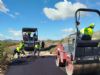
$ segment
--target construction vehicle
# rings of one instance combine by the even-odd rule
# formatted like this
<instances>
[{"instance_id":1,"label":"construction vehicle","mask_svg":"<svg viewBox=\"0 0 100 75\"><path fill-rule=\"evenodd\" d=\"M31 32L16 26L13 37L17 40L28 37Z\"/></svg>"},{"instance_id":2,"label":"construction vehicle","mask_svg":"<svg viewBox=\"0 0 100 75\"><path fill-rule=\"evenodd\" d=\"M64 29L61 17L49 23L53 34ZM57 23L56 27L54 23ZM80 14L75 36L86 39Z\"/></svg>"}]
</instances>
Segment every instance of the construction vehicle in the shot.
<instances>
[{"instance_id":1,"label":"construction vehicle","mask_svg":"<svg viewBox=\"0 0 100 75\"><path fill-rule=\"evenodd\" d=\"M24 44L24 49L27 51L34 51L35 42L39 41L38 40L38 32L37 28L22 28L22 33Z\"/></svg>"},{"instance_id":2,"label":"construction vehicle","mask_svg":"<svg viewBox=\"0 0 100 75\"><path fill-rule=\"evenodd\" d=\"M95 9L91 9L82 8L78 9L75 13L76 31L75 33L69 35L68 40L68 44L65 46L63 43L60 47L59 44L56 49L57 54L56 59L57 57L56 62L57 66L62 67L64 67L66 71L67 75L83 75L87 74L89 75L89 73L93 73L91 74L96 73L93 75L97 75L95 74L100 75L98 74L100 71L100 47L98 46L100 42L100 40L87 40L89 41L81 40L80 37L80 32L79 28L80 24L79 19L80 21L80 13L79 15L77 14L83 11L84 12L94 12L98 14L100 17L100 11ZM68 48L65 48L66 47Z\"/></svg>"}]
</instances>

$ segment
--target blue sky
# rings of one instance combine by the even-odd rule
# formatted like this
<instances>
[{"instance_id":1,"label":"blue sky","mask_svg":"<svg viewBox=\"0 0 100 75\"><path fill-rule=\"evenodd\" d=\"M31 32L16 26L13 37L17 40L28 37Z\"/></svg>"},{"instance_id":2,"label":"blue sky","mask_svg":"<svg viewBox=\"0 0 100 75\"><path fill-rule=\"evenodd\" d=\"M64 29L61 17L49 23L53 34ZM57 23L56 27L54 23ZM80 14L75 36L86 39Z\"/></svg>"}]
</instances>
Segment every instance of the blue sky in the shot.
<instances>
[{"instance_id":1,"label":"blue sky","mask_svg":"<svg viewBox=\"0 0 100 75\"><path fill-rule=\"evenodd\" d=\"M0 28L0 39L19 39L17 40L22 39L21 33L21 29L24 27L37 27L39 32L39 38L43 40L47 39L51 39L56 40L66 37L69 34L73 32L75 28L74 21L74 16L75 10L81 7L86 8L95 8L100 10L100 4L99 0L66 0L0 0L0 23L1 27ZM85 27L90 23L92 22L96 24L95 31L100 30L100 26L98 24L100 20L96 14L89 14L87 15L81 19L82 22L80 28Z\"/></svg>"}]
</instances>

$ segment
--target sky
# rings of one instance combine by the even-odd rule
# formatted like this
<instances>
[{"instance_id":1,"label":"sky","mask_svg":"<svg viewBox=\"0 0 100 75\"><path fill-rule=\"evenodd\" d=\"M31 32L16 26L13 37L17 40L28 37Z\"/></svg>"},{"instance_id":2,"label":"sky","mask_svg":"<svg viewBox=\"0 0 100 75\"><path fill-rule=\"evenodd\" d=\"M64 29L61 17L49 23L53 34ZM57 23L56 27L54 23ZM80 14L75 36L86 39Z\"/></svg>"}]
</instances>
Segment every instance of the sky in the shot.
<instances>
[{"instance_id":1,"label":"sky","mask_svg":"<svg viewBox=\"0 0 100 75\"><path fill-rule=\"evenodd\" d=\"M22 38L22 33L21 29L24 27L32 27L38 28L39 39L42 40L52 39L53 40L58 40L63 38L67 36L73 32L75 31L75 20L74 15L76 10L80 8L91 8L100 10L100 1L98 0L0 0L0 34L0 40L9 39L17 40L21 40ZM94 30L96 31L100 30L100 28L99 24L100 20L99 16L93 13L82 13L80 19L81 24L80 25L80 29L87 26L91 23L95 23L96 26Z\"/></svg>"}]
</instances>

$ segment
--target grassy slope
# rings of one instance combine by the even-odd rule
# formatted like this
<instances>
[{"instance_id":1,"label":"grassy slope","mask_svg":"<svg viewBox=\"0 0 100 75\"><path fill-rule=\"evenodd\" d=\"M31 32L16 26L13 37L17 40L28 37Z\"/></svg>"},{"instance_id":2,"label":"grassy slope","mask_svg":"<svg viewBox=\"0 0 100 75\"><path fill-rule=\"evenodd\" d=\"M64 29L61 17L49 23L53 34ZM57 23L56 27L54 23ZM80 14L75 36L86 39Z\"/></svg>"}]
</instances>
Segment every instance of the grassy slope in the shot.
<instances>
[{"instance_id":1,"label":"grassy slope","mask_svg":"<svg viewBox=\"0 0 100 75\"><path fill-rule=\"evenodd\" d=\"M9 47L14 45L18 44L18 42L6 41L0 41L0 74L2 74L3 75L7 69L7 65L8 66L7 64L10 62L10 58L11 57L7 56L12 54L11 48L10 50Z\"/></svg>"}]
</instances>

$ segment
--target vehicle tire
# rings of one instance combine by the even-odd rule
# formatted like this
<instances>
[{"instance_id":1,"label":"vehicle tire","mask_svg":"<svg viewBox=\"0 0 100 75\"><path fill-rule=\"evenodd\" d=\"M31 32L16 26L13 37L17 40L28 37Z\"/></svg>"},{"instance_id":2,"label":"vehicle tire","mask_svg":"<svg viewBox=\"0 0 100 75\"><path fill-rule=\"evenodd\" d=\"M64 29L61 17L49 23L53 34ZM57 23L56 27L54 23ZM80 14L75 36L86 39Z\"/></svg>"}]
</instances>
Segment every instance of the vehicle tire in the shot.
<instances>
[{"instance_id":1,"label":"vehicle tire","mask_svg":"<svg viewBox=\"0 0 100 75\"><path fill-rule=\"evenodd\" d=\"M73 75L73 73L74 69L72 64L69 64L65 66L66 71L67 75Z\"/></svg>"},{"instance_id":2,"label":"vehicle tire","mask_svg":"<svg viewBox=\"0 0 100 75\"><path fill-rule=\"evenodd\" d=\"M75 67L75 65L71 64L67 64L65 68L66 70L67 75L88 75L83 72L85 72L83 68L84 67ZM89 75L90 75L90 74L89 73Z\"/></svg>"},{"instance_id":3,"label":"vehicle tire","mask_svg":"<svg viewBox=\"0 0 100 75\"><path fill-rule=\"evenodd\" d=\"M59 58L56 58L56 66L59 67L64 67L65 64L63 62L62 64Z\"/></svg>"},{"instance_id":4,"label":"vehicle tire","mask_svg":"<svg viewBox=\"0 0 100 75\"><path fill-rule=\"evenodd\" d=\"M59 58L56 58L56 66L59 67L60 67L59 62Z\"/></svg>"}]
</instances>

